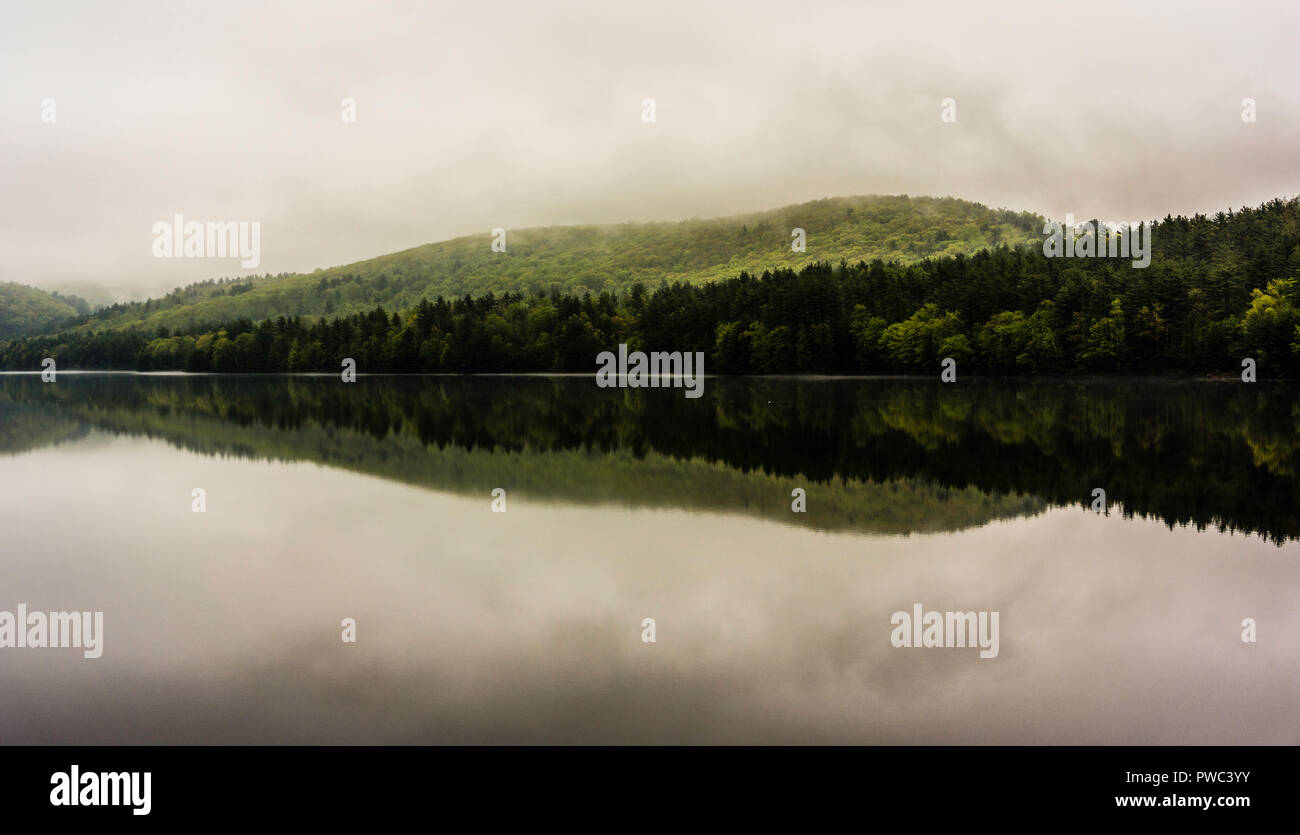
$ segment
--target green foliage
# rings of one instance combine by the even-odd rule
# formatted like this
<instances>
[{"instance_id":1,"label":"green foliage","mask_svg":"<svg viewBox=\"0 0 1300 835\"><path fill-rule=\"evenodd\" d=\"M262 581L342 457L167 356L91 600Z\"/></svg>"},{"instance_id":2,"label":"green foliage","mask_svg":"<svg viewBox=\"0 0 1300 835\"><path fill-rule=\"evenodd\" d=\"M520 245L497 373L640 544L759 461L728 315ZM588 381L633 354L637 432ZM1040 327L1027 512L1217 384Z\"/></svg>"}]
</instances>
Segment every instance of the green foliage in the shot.
<instances>
[{"instance_id":1,"label":"green foliage","mask_svg":"<svg viewBox=\"0 0 1300 835\"><path fill-rule=\"evenodd\" d=\"M1270 282L1264 290L1254 289L1241 326L1243 352L1257 360L1261 366L1282 364L1294 357L1299 358L1292 348L1292 343L1297 339L1297 330L1300 326L1300 309L1296 305L1296 281L1292 279L1278 279Z\"/></svg>"},{"instance_id":2,"label":"green foliage","mask_svg":"<svg viewBox=\"0 0 1300 835\"><path fill-rule=\"evenodd\" d=\"M1125 341L1124 312L1120 298L1114 298L1111 303L1109 314L1092 321L1088 331L1088 341L1082 356L1083 363L1090 369L1103 370L1119 368L1124 353Z\"/></svg>"},{"instance_id":3,"label":"green foliage","mask_svg":"<svg viewBox=\"0 0 1300 835\"><path fill-rule=\"evenodd\" d=\"M941 311L935 303L927 303L906 320L888 326L882 334L881 343L885 356L898 368L909 370L922 370L934 367L938 359L949 355L939 350L941 346L953 347L957 344L954 338L959 335L961 326L959 318L956 313ZM966 356L970 353L968 344L964 346Z\"/></svg>"},{"instance_id":4,"label":"green foliage","mask_svg":"<svg viewBox=\"0 0 1300 835\"><path fill-rule=\"evenodd\" d=\"M0 340L10 339L55 331L67 325L89 312L89 308L84 301L74 296L64 296L11 282L0 283Z\"/></svg>"}]
</instances>

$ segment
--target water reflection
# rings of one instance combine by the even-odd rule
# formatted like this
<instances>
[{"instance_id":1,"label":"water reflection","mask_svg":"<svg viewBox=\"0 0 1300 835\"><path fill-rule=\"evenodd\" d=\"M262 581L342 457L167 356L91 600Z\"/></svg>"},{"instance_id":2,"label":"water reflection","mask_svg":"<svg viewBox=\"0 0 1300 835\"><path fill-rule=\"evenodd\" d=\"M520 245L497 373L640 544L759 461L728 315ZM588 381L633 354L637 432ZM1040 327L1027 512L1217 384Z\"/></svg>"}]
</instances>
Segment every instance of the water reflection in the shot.
<instances>
[{"instance_id":1,"label":"water reflection","mask_svg":"<svg viewBox=\"0 0 1300 835\"><path fill-rule=\"evenodd\" d=\"M1253 509L1220 486L1177 483L1222 468L1229 482L1294 489L1282 432L1292 409L1275 390L1241 396L1222 387L1172 387L1160 395L1087 386L933 393L922 382L711 382L702 417L683 409L682 398L603 397L571 380L364 380L351 388L326 380L61 377L56 385L0 378L0 606L105 611L105 655L89 662L77 650L0 650L0 743L794 742L1300 743L1300 613L1293 604L1300 563L1276 494ZM1001 653L983 661L975 650L891 648L889 616L918 602L933 610L999 610ZM1192 500L1181 512L1243 528L1246 520L1285 544L1145 520L1048 505L1101 476L1111 496L1150 509ZM845 492L812 528L789 517L788 486L808 477L810 517L825 489ZM1169 466L1127 487L1115 474L1138 471L1128 456ZM510 487L508 513L490 512L490 487ZM1241 618L1258 620L1259 643L1240 642ZM340 642L341 618L357 619L358 643ZM657 643L641 643L641 618L657 619ZM190 490L207 490L207 513L190 512ZM708 490L749 490L750 508ZM1003 457L1041 465L1019 475ZM980 466L951 453L970 444ZM706 490L692 481L717 472Z\"/></svg>"},{"instance_id":2,"label":"water reflection","mask_svg":"<svg viewBox=\"0 0 1300 835\"><path fill-rule=\"evenodd\" d=\"M164 377L121 375L65 375L52 387L31 376L0 376L0 449L20 452L90 428L164 439L189 451L290 461L307 460L437 489L479 495L496 487L547 500L735 512L824 529L898 533L951 530L1039 512L1049 505L1085 506L1099 486L1124 513L1155 517L1169 524L1259 533L1278 543L1300 537L1300 397L1286 387L1216 383L1019 383L1003 381L944 386L928 380L713 379L699 401L650 390L600 390L587 377L439 378L371 377L347 386L330 377ZM816 485L806 514L790 513L790 489Z\"/></svg>"}]
</instances>

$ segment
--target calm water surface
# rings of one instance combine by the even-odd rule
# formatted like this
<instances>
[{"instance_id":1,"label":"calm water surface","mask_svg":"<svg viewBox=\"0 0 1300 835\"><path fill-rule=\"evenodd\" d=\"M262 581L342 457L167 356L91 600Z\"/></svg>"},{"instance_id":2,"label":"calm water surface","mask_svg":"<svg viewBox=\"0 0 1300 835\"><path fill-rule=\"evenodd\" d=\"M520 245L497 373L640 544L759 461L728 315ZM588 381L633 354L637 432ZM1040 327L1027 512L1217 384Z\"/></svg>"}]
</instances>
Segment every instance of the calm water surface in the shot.
<instances>
[{"instance_id":1,"label":"calm water surface","mask_svg":"<svg viewBox=\"0 0 1300 835\"><path fill-rule=\"evenodd\" d=\"M1300 501L1300 398L1280 387L1204 383L977 383L943 387L930 380L710 380L700 401L669 391L599 391L588 378L296 378L167 377L63 374L50 386L29 375L0 375L0 609L103 610L104 656L88 661L78 649L0 649L0 743L733 742L1300 743ZM981 660L976 649L903 649L890 646L890 615L918 603L935 610L998 610L1000 655ZM1106 488L1110 513L1090 512L1093 487ZM808 513L790 512L792 488L806 488ZM356 618L358 643L340 641L342 618ZM1258 643L1241 642L1241 620L1257 619ZM507 513L490 511L494 487L507 490ZM644 617L657 620L657 643L641 642ZM193 488L206 490L207 512L191 512Z\"/></svg>"}]
</instances>

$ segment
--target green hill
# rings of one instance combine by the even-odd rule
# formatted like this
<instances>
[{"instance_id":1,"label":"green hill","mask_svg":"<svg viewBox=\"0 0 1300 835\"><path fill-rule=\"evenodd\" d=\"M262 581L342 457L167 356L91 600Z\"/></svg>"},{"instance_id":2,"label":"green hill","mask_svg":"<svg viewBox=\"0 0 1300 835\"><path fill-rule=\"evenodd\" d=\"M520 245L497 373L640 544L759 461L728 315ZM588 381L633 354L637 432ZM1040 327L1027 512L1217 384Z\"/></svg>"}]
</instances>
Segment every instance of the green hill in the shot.
<instances>
[{"instance_id":1,"label":"green hill","mask_svg":"<svg viewBox=\"0 0 1300 835\"><path fill-rule=\"evenodd\" d=\"M506 252L492 252L490 233L449 240L311 273L201 282L149 301L112 306L99 311L86 328L142 325L147 331L279 316L339 315L370 310L380 304L390 310L410 309L423 298L477 296L508 291L577 293L626 290L639 281L650 291L666 282L700 282L778 267L798 267L817 261L886 259L913 262L927 257L970 253L1000 243L1016 244L1041 239L1042 218L1029 213L998 210L955 198L918 198L903 195L825 199L759 213L716 219L658 223L507 229ZM806 252L791 251L791 229L805 229Z\"/></svg>"},{"instance_id":2,"label":"green hill","mask_svg":"<svg viewBox=\"0 0 1300 835\"><path fill-rule=\"evenodd\" d=\"M586 373L600 353L620 344L704 353L713 374L839 374L932 373L948 358L974 374L1238 374L1251 367L1267 378L1300 377L1300 198L1278 199L1250 209L1153 221L1146 229L1147 268L1136 269L1129 257L1054 257L1032 243L924 259L916 263L862 259L834 264L829 253L797 270L790 267L705 281L710 271L647 293L580 293L484 295L410 304L411 293L447 281L424 278L447 260L401 253L363 265L377 274L316 275L235 286L208 285L228 294L184 307L136 306L148 323L86 324L58 333L0 342L0 368L31 371L49 356L63 369L177 370L226 373L338 372L342 358L353 358L365 373ZM556 240L582 230L541 230L527 279L554 272L576 245L560 252ZM381 296L370 310L332 316L285 316L333 299L341 289ZM652 258L631 246L630 233L606 232L631 266L613 274L632 281ZM784 251L756 250L730 260L726 269L739 269L743 260L788 258ZM785 218L740 225L741 233L768 235ZM635 227L641 241L663 234L663 226ZM168 317L198 320L195 326L166 326ZM840 201L839 216L866 214ZM932 206L936 201L905 201L907 208ZM251 300L266 310L237 308ZM289 298L297 281L302 299Z\"/></svg>"},{"instance_id":3,"label":"green hill","mask_svg":"<svg viewBox=\"0 0 1300 835\"><path fill-rule=\"evenodd\" d=\"M80 299L65 297L35 288L11 282L0 283L0 340L16 338L56 331L89 310Z\"/></svg>"}]
</instances>

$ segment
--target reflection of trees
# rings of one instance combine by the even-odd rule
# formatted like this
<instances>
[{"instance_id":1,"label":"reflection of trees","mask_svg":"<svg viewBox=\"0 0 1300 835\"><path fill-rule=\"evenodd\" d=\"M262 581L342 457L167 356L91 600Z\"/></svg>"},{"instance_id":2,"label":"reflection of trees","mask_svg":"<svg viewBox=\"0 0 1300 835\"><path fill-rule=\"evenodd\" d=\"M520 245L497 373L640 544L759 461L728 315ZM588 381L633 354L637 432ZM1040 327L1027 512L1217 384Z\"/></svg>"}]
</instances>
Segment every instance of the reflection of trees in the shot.
<instances>
[{"instance_id":1,"label":"reflection of trees","mask_svg":"<svg viewBox=\"0 0 1300 835\"><path fill-rule=\"evenodd\" d=\"M819 482L884 483L899 480L939 488L1002 496L1028 494L1050 503L1084 505L1098 486L1127 512L1155 516L1167 522L1263 533L1279 542L1300 535L1296 480L1300 441L1300 397L1278 386L1213 383L1019 383L1005 380L944 385L932 380L708 379L703 399L687 400L679 390L600 390L587 377L435 378L365 378L346 386L333 377L84 377L44 387L33 377L0 380L0 404L58 405L60 413L132 431L166 436L197 416L235 427L337 433L374 440L373 456L384 458L399 440L419 449L542 453L577 452L708 463L736 473ZM715 479L712 490L743 491L736 483ZM863 516L848 503L842 509L845 516ZM872 512L888 516L885 502ZM926 511L942 516L938 503Z\"/></svg>"},{"instance_id":2,"label":"reflection of trees","mask_svg":"<svg viewBox=\"0 0 1300 835\"><path fill-rule=\"evenodd\" d=\"M84 437L88 430L84 424L72 419L50 414L48 409L30 404L9 402L0 398L0 455L14 455Z\"/></svg>"}]
</instances>

